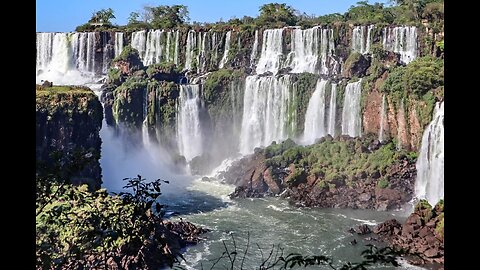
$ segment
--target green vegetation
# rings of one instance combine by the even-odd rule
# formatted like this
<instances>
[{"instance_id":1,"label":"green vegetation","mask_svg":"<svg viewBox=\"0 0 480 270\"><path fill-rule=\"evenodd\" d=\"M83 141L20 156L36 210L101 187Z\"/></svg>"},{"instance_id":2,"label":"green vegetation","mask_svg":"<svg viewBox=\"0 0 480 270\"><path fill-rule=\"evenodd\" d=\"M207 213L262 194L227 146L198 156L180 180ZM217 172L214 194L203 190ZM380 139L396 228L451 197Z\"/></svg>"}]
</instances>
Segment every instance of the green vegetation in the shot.
<instances>
[{"instance_id":1,"label":"green vegetation","mask_svg":"<svg viewBox=\"0 0 480 270\"><path fill-rule=\"evenodd\" d=\"M146 92L147 86L147 81L144 79L140 79L133 77L129 77L124 83L114 90L114 95L115 97L113 105L113 115L117 123L123 123L129 127L141 127L143 120L143 103L145 99L144 96Z\"/></svg>"},{"instance_id":2,"label":"green vegetation","mask_svg":"<svg viewBox=\"0 0 480 270\"><path fill-rule=\"evenodd\" d=\"M76 27L75 31L79 32L88 31L101 31L109 29L114 27L111 22L111 20L116 18L114 14L114 11L110 8L93 12L92 16L89 21L85 24Z\"/></svg>"},{"instance_id":3,"label":"green vegetation","mask_svg":"<svg viewBox=\"0 0 480 270\"><path fill-rule=\"evenodd\" d=\"M394 21L394 17L390 8L384 8L383 4L379 3L376 3L372 5L365 1L356 2L357 6L351 6L349 10L345 14L345 18L347 22L357 24L368 24L385 23L390 24Z\"/></svg>"},{"instance_id":4,"label":"green vegetation","mask_svg":"<svg viewBox=\"0 0 480 270\"><path fill-rule=\"evenodd\" d=\"M296 25L298 19L295 15L295 11L292 7L287 5L283 3L282 4L276 3L263 4L259 9L260 14L256 20L257 25L259 26L275 28L280 28L286 26L291 26Z\"/></svg>"},{"instance_id":5,"label":"green vegetation","mask_svg":"<svg viewBox=\"0 0 480 270\"><path fill-rule=\"evenodd\" d=\"M102 111L103 113L102 107L97 97L93 91L87 87L79 86L60 86L44 87L36 84L36 110L39 112L46 112L50 116L58 114L65 114L71 120L74 114L87 114L95 119L96 123L101 123L103 116Z\"/></svg>"},{"instance_id":6,"label":"green vegetation","mask_svg":"<svg viewBox=\"0 0 480 270\"><path fill-rule=\"evenodd\" d=\"M148 265L173 265L177 260L179 250L165 248L168 244L169 240L162 235L166 229L162 226L163 206L156 201L161 194L161 184L166 181L158 180L148 183L140 176L133 178L124 178L127 182L125 187L132 192L122 192L113 196L108 194L104 188L90 193L86 185L74 186L70 184L70 176L83 169L83 162L89 157L81 155L70 163L59 168L59 164L44 168L37 167L36 192L36 268L46 269L90 267L97 268L105 268L109 259L117 263L126 259L131 267L138 267L142 268ZM132 258L141 250L151 252L156 258L141 257L136 263Z\"/></svg>"},{"instance_id":7,"label":"green vegetation","mask_svg":"<svg viewBox=\"0 0 480 270\"><path fill-rule=\"evenodd\" d=\"M389 182L387 178L383 178L377 182L377 187L382 189L390 187L389 186Z\"/></svg>"},{"instance_id":8,"label":"green vegetation","mask_svg":"<svg viewBox=\"0 0 480 270\"><path fill-rule=\"evenodd\" d=\"M175 5L169 6L165 5L161 5L157 7L147 7L146 9L150 11L152 16L151 23L152 27L156 29L168 29L176 27L181 25L185 23L189 19L188 14L188 8L183 5Z\"/></svg>"},{"instance_id":9,"label":"green vegetation","mask_svg":"<svg viewBox=\"0 0 480 270\"><path fill-rule=\"evenodd\" d=\"M324 187L328 182L337 184L346 183L357 178L362 178L377 173L385 176L388 172L388 168L402 156L401 152L396 151L394 143L389 143L374 151L369 151L366 146L370 140L366 139L354 139L343 141L332 140L331 138L326 137L318 143L308 146L296 146L293 141L287 140L279 144L272 144L265 149L266 161L266 165L275 167L286 168L292 163L297 166L305 168L307 175L312 175L323 180L327 183L320 182ZM388 181L386 177L379 186L388 187Z\"/></svg>"}]
</instances>

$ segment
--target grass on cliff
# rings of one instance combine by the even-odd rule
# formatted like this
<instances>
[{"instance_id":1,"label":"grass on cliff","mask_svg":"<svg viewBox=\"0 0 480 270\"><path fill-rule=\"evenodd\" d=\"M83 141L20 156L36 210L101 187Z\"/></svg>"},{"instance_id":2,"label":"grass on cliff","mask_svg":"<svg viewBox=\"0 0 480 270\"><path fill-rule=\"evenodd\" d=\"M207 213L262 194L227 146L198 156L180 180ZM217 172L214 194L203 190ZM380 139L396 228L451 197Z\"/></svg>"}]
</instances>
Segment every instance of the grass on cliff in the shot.
<instances>
[{"instance_id":1,"label":"grass on cliff","mask_svg":"<svg viewBox=\"0 0 480 270\"><path fill-rule=\"evenodd\" d=\"M90 88L82 86L61 85L57 86L45 87L40 85L36 85L36 94L39 95L62 94L61 93L83 94L94 94L92 90Z\"/></svg>"}]
</instances>

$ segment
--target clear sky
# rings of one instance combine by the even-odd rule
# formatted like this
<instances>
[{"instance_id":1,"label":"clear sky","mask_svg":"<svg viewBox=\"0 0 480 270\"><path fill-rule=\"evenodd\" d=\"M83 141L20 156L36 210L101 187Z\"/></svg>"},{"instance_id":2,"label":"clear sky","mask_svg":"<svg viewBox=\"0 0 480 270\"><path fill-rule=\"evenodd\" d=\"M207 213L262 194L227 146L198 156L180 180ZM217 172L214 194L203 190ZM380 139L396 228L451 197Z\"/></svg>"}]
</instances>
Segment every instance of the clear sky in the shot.
<instances>
[{"instance_id":1,"label":"clear sky","mask_svg":"<svg viewBox=\"0 0 480 270\"><path fill-rule=\"evenodd\" d=\"M225 21L233 17L241 18L245 15L256 17L260 6L264 4L274 2L285 3L302 12L312 15L321 15L333 13L343 13L347 11L349 7L360 0L182 0L75 0L36 0L36 32L65 32L74 31L75 27L87 22L90 19L93 12L105 8L112 8L116 17L112 22L116 24L122 25L126 24L130 12L135 11L140 11L144 5L152 6L182 4L188 6L190 21L207 22L215 22L221 19ZM368 0L369 3L379 2L387 4L389 0Z\"/></svg>"}]
</instances>

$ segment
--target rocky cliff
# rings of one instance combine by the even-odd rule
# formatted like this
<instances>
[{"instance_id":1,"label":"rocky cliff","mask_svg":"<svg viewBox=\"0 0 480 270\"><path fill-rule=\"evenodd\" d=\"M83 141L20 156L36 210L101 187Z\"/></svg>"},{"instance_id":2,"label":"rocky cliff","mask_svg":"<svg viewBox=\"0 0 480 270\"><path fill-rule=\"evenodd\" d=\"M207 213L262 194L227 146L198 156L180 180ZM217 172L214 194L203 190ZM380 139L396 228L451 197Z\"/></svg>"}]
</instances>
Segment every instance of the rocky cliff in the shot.
<instances>
[{"instance_id":1,"label":"rocky cliff","mask_svg":"<svg viewBox=\"0 0 480 270\"><path fill-rule=\"evenodd\" d=\"M59 86L45 87L37 85L36 90L36 147L37 171L44 172L53 166L57 166L64 176L70 178L74 184L87 183L91 189L99 189L101 184L101 169L99 164L101 143L99 132L101 128L103 116L103 109L97 97L90 89L81 87ZM64 167L70 162L74 162L72 166Z\"/></svg>"}]
</instances>

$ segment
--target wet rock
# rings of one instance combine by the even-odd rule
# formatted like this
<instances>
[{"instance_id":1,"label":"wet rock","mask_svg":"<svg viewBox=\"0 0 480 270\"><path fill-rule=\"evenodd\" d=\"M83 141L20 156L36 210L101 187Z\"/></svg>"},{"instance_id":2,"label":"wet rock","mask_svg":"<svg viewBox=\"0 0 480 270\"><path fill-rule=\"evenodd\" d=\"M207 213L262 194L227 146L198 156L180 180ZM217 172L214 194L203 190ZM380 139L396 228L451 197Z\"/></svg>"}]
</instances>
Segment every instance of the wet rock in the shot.
<instances>
[{"instance_id":1,"label":"wet rock","mask_svg":"<svg viewBox=\"0 0 480 270\"><path fill-rule=\"evenodd\" d=\"M361 224L363 225L359 225L356 229L355 232L360 235L370 234L372 232L368 225L366 224Z\"/></svg>"}]
</instances>

